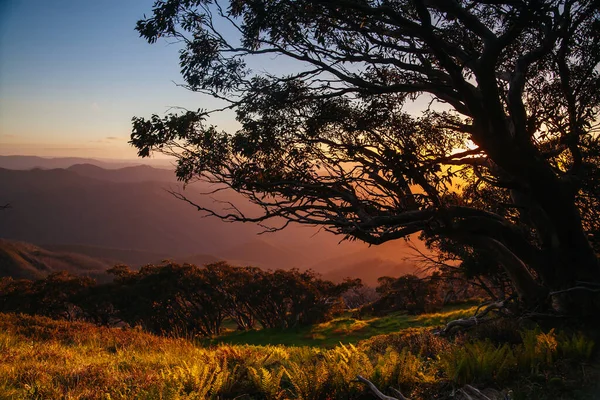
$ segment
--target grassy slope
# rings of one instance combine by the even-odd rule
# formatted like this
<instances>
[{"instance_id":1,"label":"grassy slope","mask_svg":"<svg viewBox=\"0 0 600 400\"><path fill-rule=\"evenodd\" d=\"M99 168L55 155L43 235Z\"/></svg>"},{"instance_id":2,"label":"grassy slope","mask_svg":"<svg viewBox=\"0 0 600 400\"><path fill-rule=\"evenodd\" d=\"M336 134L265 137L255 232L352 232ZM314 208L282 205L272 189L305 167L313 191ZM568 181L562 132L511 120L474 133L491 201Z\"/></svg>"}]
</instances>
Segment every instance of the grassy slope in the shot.
<instances>
[{"instance_id":1,"label":"grassy slope","mask_svg":"<svg viewBox=\"0 0 600 400\"><path fill-rule=\"evenodd\" d=\"M85 323L54 321L47 318L0 314L0 400L41 399L106 400L111 399L304 399L308 400L369 399L374 397L360 385L352 382L357 374L365 376L382 388L396 387L414 399L450 399L454 390L469 382L481 387L493 387L506 393L511 390L513 400L538 399L598 399L598 369L589 363L587 351L576 350L575 342L534 332L529 346L496 346L489 342L452 342L421 329L411 328L399 333L377 336L359 343L327 349L315 347L230 345L203 347L183 339L162 338L133 329L101 328ZM330 335L332 341L358 341L357 331L365 337L419 324L435 324L473 311L463 308L442 313L412 317L396 315L378 319L349 322L348 317L314 327L310 332ZM254 343L267 340L252 332L244 335L229 335L223 339ZM304 345L307 341L306 331L284 334L290 342ZM360 329L348 328L363 323Z\"/></svg>"},{"instance_id":2,"label":"grassy slope","mask_svg":"<svg viewBox=\"0 0 600 400\"><path fill-rule=\"evenodd\" d=\"M299 399L314 400L334 398L332 393L338 393L345 398L362 399L372 398L361 385L351 382L358 373L376 380L379 384L389 386L388 380L399 374L405 378L420 373L421 365L412 355L406 369L395 355L375 356L371 360L366 352L357 348L340 346L326 350L317 347L233 345L222 344L208 347L198 346L187 340L154 336L135 329L104 328L85 323L50 320L46 318L0 313L0 400L49 399L186 399L235 398L241 395L245 399ZM361 332L362 337L390 331L397 327L416 324L418 319L400 315L363 321L366 328ZM332 342L352 341L339 329L348 325L345 318L313 328L321 334L329 332ZM265 343L265 337L256 336L259 332L249 332L245 335L231 335L226 338L242 343ZM297 345L318 341L306 339L301 332L281 333L284 341ZM451 311L449 315L433 315L422 320L432 323L455 313ZM428 373L426 386L436 385L432 375Z\"/></svg>"},{"instance_id":3,"label":"grassy slope","mask_svg":"<svg viewBox=\"0 0 600 400\"><path fill-rule=\"evenodd\" d=\"M266 329L243 332L231 332L210 341L204 341L204 344L240 344L263 345L312 346L331 348L341 344L353 344L376 335L388 334L415 327L429 327L443 325L449 321L460 318L472 316L477 308L471 303L448 306L440 313L426 314L416 316L399 313L394 313L384 317L367 317L361 320L352 318L347 314L328 322L312 326L286 330L276 329Z\"/></svg>"}]
</instances>

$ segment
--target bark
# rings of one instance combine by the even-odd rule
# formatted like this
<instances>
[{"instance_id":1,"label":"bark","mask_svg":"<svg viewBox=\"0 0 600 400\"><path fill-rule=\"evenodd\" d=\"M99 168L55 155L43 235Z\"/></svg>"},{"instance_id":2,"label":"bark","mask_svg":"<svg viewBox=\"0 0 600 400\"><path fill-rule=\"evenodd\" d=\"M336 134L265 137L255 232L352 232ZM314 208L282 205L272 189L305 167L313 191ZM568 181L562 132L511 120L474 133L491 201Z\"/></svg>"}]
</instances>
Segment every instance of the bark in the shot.
<instances>
[{"instance_id":1,"label":"bark","mask_svg":"<svg viewBox=\"0 0 600 400\"><path fill-rule=\"evenodd\" d=\"M577 281L600 282L600 267L597 256L588 240L583 227L580 213L575 204L575 196L576 190L573 185L562 180L535 146L531 143L531 139L518 134L523 131L523 126L516 126L512 115L507 115L502 109L495 79L484 72L479 71L478 81L481 92L481 104L473 104L476 131L474 141L483 148L489 156L521 189L531 200L531 210L538 215L531 220L532 226L544 240L541 251L546 255L542 260L546 265L530 265L541 277L547 291L562 289L575 286ZM509 273L520 296L534 288L528 283L529 277L517 271L524 269L517 266L519 257L515 257L515 264L509 261L512 255L497 246L504 261L505 268L511 264ZM578 305L582 300L577 298L572 304L563 306L573 312L580 312ZM514 106L510 112L525 111ZM513 93L515 99L522 95ZM505 241L500 240L504 246Z\"/></svg>"},{"instance_id":2,"label":"bark","mask_svg":"<svg viewBox=\"0 0 600 400\"><path fill-rule=\"evenodd\" d=\"M492 238L482 237L474 240L478 241L483 245L491 249L497 254L499 262L504 268L510 278L519 297L527 306L535 306L545 302L548 292L547 288L539 284L529 270L526 264L501 242Z\"/></svg>"},{"instance_id":3,"label":"bark","mask_svg":"<svg viewBox=\"0 0 600 400\"><path fill-rule=\"evenodd\" d=\"M597 256L588 240L582 224L580 213L576 206L572 187L564 182L542 161L534 160L530 168L524 168L527 172L525 177L531 190L531 197L544 213L545 221L534 225L538 231L545 233L550 237L551 243L545 245L543 250L546 254L546 259L552 270L547 273L550 291L565 289L576 286L578 281L595 282L600 282L600 269ZM592 315L598 312L598 305L594 303L593 298L589 293L575 292L553 297L553 308L561 313L580 315ZM551 232L543 232L544 228Z\"/></svg>"}]
</instances>

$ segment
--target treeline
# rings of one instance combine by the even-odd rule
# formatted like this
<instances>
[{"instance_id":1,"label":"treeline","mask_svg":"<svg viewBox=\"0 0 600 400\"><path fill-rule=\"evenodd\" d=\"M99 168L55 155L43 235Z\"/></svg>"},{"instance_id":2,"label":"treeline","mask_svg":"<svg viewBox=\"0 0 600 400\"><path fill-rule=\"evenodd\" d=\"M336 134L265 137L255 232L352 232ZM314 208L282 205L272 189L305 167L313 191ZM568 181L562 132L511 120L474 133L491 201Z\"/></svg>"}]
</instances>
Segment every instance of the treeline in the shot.
<instances>
[{"instance_id":1,"label":"treeline","mask_svg":"<svg viewBox=\"0 0 600 400\"><path fill-rule=\"evenodd\" d=\"M348 280L338 285L322 279L312 271L286 270L265 271L254 267L235 267L222 262L200 267L188 264L180 265L172 263L158 266L148 265L135 272L124 265L118 265L106 271L114 277L111 283L98 284L91 278L72 275L66 272L57 272L43 279L35 281L4 278L0 280L0 311L40 315L71 320L81 320L107 326L122 324L141 327L150 332L162 334L179 334L212 336L221 333L224 319L232 319L240 330L252 329L259 326L266 328L287 328L326 321L345 308L342 297L346 293L361 286L360 280Z\"/></svg>"},{"instance_id":2,"label":"treeline","mask_svg":"<svg viewBox=\"0 0 600 400\"><path fill-rule=\"evenodd\" d=\"M255 267L233 267L222 261L200 267L188 264L146 265L136 272L125 265L118 265L106 271L113 277L112 282L99 284L93 279L64 272L57 272L37 281L0 278L0 311L45 316L57 319L85 321L104 326L139 326L150 332L165 335L188 335L215 336L220 334L225 320L233 320L239 331L260 328L288 328L328 321L345 309L355 309L354 316L359 318L366 314L382 315L400 310L413 314L438 311L449 302L463 300L481 295L481 290L457 274L436 272L424 278L409 274L398 278L381 277L377 288L364 287L360 279L349 279L339 284L324 280L313 271L285 270L266 271Z\"/></svg>"}]
</instances>

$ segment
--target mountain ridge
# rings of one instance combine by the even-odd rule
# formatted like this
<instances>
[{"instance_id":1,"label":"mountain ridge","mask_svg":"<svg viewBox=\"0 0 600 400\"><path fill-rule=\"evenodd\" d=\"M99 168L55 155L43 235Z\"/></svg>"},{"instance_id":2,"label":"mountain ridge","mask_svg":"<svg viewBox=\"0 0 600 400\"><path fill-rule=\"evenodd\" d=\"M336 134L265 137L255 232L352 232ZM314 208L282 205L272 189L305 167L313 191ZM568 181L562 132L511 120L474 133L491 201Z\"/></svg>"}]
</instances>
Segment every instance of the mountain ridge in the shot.
<instances>
[{"instance_id":1,"label":"mountain ridge","mask_svg":"<svg viewBox=\"0 0 600 400\"><path fill-rule=\"evenodd\" d=\"M313 269L320 273L330 273L337 278L347 271L365 271L362 275L370 279L375 270L388 271L406 271L401 255L407 250L403 241L373 247L357 242L339 242L339 237L313 228L293 225L278 233L256 236L263 228L250 224L230 224L215 218L205 218L192 206L175 198L168 191L184 191L182 184L174 181L173 172L146 166L130 166L122 169L108 170L95 166L76 164L67 169L33 170L13 170L0 168L0 204L11 203L11 209L0 212L0 238L32 243L61 251L78 251L112 261L138 265L170 259L179 262L211 262L223 260L239 265L253 265L267 269L288 268ZM195 184L189 186L184 193L194 202L206 207L218 207L218 202L198 192L207 190L207 186ZM236 193L224 192L218 200L236 202L245 213L257 209Z\"/></svg>"}]
</instances>

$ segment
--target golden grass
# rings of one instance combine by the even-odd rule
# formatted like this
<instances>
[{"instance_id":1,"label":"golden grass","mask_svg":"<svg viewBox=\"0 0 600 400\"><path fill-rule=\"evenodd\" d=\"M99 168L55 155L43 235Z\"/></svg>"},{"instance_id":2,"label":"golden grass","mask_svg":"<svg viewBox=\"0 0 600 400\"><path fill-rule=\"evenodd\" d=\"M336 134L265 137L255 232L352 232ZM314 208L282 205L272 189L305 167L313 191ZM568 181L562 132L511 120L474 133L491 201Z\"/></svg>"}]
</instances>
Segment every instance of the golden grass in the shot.
<instances>
[{"instance_id":1,"label":"golden grass","mask_svg":"<svg viewBox=\"0 0 600 400\"><path fill-rule=\"evenodd\" d=\"M548 381L552 379L553 363L568 356L577 362L588 362L594 343L581 335L571 336L551 332L529 331L524 333L524 343L516 346L497 345L484 341L457 344L432 334L423 328L410 328L394 334L375 336L356 345L339 345L334 348L284 346L224 345L200 347L184 339L157 337L136 329L100 328L86 323L72 323L22 315L0 314L0 399L88 399L92 400L135 399L301 399L312 400L372 398L359 383L352 382L359 373L382 388L397 387L413 399L426 398L426 392L452 391L452 384L477 383L509 384L514 376L545 373ZM357 322L346 324L351 331Z\"/></svg>"}]
</instances>

